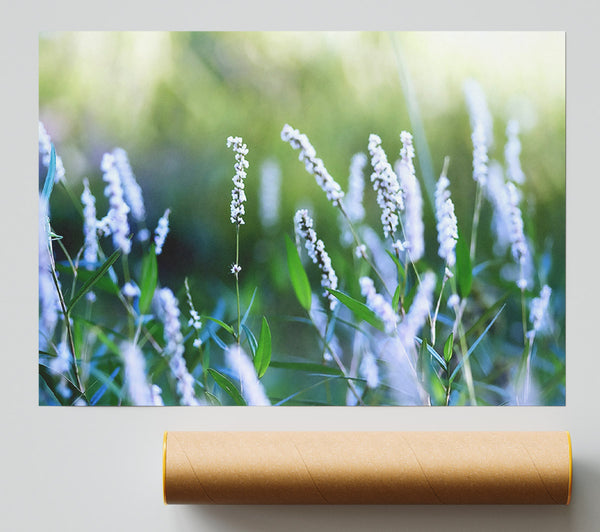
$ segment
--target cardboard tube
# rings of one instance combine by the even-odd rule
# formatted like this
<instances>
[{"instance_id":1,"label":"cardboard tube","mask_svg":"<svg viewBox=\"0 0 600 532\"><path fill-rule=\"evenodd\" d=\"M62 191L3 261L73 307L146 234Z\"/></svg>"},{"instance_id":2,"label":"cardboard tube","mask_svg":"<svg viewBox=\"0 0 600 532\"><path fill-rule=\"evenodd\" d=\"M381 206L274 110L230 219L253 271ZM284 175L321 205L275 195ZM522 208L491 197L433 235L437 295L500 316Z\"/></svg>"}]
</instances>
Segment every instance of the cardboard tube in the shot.
<instances>
[{"instance_id":1,"label":"cardboard tube","mask_svg":"<svg viewBox=\"0 0 600 532\"><path fill-rule=\"evenodd\" d=\"M572 462L569 432L169 432L164 435L163 478L165 504L194 504L568 504L570 500Z\"/></svg>"}]
</instances>

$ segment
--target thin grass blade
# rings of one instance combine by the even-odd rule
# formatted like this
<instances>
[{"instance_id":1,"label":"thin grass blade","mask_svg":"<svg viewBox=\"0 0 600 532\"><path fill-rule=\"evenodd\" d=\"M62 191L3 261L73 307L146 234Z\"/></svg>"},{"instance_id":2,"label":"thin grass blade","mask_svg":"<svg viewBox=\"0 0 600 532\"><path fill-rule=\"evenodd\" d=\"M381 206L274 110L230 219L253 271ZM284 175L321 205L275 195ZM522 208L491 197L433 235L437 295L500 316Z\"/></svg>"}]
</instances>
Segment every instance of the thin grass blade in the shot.
<instances>
[{"instance_id":1,"label":"thin grass blade","mask_svg":"<svg viewBox=\"0 0 600 532\"><path fill-rule=\"evenodd\" d=\"M475 349L487 333L503 310L506 305L503 305L482 333L475 341L469 349L466 354L459 363L454 370L450 377L449 382L452 383L460 370L463 366L465 362L471 355Z\"/></svg>"},{"instance_id":2,"label":"thin grass blade","mask_svg":"<svg viewBox=\"0 0 600 532\"><path fill-rule=\"evenodd\" d=\"M97 271L88 279L69 303L67 309L67 316L69 316L74 306L82 299L85 294L89 292L96 282L105 274L121 255L121 250L119 249L114 252L111 255Z\"/></svg>"}]
</instances>

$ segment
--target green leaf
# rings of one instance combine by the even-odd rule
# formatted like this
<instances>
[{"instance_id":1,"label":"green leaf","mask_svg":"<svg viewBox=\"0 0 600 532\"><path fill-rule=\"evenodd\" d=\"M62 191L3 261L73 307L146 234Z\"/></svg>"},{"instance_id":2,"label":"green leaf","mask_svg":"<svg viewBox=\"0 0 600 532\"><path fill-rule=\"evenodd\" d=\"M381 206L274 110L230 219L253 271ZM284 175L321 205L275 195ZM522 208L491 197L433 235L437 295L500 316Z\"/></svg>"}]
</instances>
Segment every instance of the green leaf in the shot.
<instances>
[{"instance_id":1,"label":"green leaf","mask_svg":"<svg viewBox=\"0 0 600 532\"><path fill-rule=\"evenodd\" d=\"M237 405L242 406L246 405L245 401L240 393L234 385L226 376L214 369L210 368L209 367L208 372L219 386L232 398Z\"/></svg>"},{"instance_id":2,"label":"green leaf","mask_svg":"<svg viewBox=\"0 0 600 532\"><path fill-rule=\"evenodd\" d=\"M246 325L242 324L241 327L243 330L245 334L252 354L252 358L254 358L255 357L258 344L256 338L252 332Z\"/></svg>"},{"instance_id":3,"label":"green leaf","mask_svg":"<svg viewBox=\"0 0 600 532\"><path fill-rule=\"evenodd\" d=\"M426 340L422 340L417 337L417 342L418 342L422 345L424 343L427 350L432 356L441 366L444 370L447 368L446 363L442 357Z\"/></svg>"},{"instance_id":4,"label":"green leaf","mask_svg":"<svg viewBox=\"0 0 600 532\"><path fill-rule=\"evenodd\" d=\"M270 361L270 367L282 369L287 369L297 371L305 371L311 373L328 375L343 376L342 372L337 368L330 367L315 363L292 362Z\"/></svg>"},{"instance_id":5,"label":"green leaf","mask_svg":"<svg viewBox=\"0 0 600 532\"><path fill-rule=\"evenodd\" d=\"M74 402L77 398L83 396L79 390L68 375L56 372L44 364L39 363L39 375L55 396L60 403L66 405L71 404L70 401ZM72 394L69 400L61 399L61 395L56 393L54 383L57 375L60 375L66 385L70 390Z\"/></svg>"},{"instance_id":6,"label":"green leaf","mask_svg":"<svg viewBox=\"0 0 600 532\"><path fill-rule=\"evenodd\" d=\"M475 341L469 349L465 355L456 367L450 377L449 382L452 383L459 371L461 369L465 362L471 355L475 349L494 323L505 307L507 305L503 305L482 333Z\"/></svg>"},{"instance_id":7,"label":"green leaf","mask_svg":"<svg viewBox=\"0 0 600 532\"><path fill-rule=\"evenodd\" d=\"M56 158L55 149L53 144L51 144L50 163L49 161L48 171L45 180L42 192L42 199L48 202L54 186L56 170Z\"/></svg>"},{"instance_id":8,"label":"green leaf","mask_svg":"<svg viewBox=\"0 0 600 532\"><path fill-rule=\"evenodd\" d=\"M156 254L154 245L152 245L149 251L143 258L141 271L140 286L139 309L141 314L145 314L148 310L151 304L158 280L158 270Z\"/></svg>"},{"instance_id":9,"label":"green leaf","mask_svg":"<svg viewBox=\"0 0 600 532\"><path fill-rule=\"evenodd\" d=\"M472 284L472 268L469 247L462 235L460 235L456 245L456 272L459 296L463 299L467 297L470 293Z\"/></svg>"},{"instance_id":10,"label":"green leaf","mask_svg":"<svg viewBox=\"0 0 600 532\"><path fill-rule=\"evenodd\" d=\"M88 292L89 292L94 285L110 268L121 255L121 250L119 249L114 252L94 274L88 279L69 303L67 310L67 316L69 316L76 303Z\"/></svg>"},{"instance_id":11,"label":"green leaf","mask_svg":"<svg viewBox=\"0 0 600 532\"><path fill-rule=\"evenodd\" d=\"M258 345L254 359L254 365L259 379L262 377L268 368L271 360L271 332L267 321L265 317L263 317L262 325Z\"/></svg>"},{"instance_id":12,"label":"green leaf","mask_svg":"<svg viewBox=\"0 0 600 532\"><path fill-rule=\"evenodd\" d=\"M444 344L444 358L447 364L448 363L449 363L452 357L453 353L453 350L454 336L452 332Z\"/></svg>"},{"instance_id":13,"label":"green leaf","mask_svg":"<svg viewBox=\"0 0 600 532\"><path fill-rule=\"evenodd\" d=\"M399 284L396 289L393 296L392 301L392 307L396 313L398 311L400 298L401 294L401 288L400 284Z\"/></svg>"},{"instance_id":14,"label":"green leaf","mask_svg":"<svg viewBox=\"0 0 600 532\"><path fill-rule=\"evenodd\" d=\"M287 234L285 236L286 241L287 261L289 274L291 282L297 298L302 307L307 311L310 311L312 294L309 281L306 273L303 267L296 247Z\"/></svg>"},{"instance_id":15,"label":"green leaf","mask_svg":"<svg viewBox=\"0 0 600 532\"><path fill-rule=\"evenodd\" d=\"M95 282L95 290L101 290L117 296L120 290L117 284L112 281L109 277L104 276ZM84 283L90 280L95 275L95 271L79 268L77 271L77 280ZM60 273L62 273L73 276L73 270L69 265L58 263L56 263L56 270Z\"/></svg>"},{"instance_id":16,"label":"green leaf","mask_svg":"<svg viewBox=\"0 0 600 532\"><path fill-rule=\"evenodd\" d=\"M61 399L60 394L56 394L52 388L52 381L47 381L45 377L41 373L39 376L39 391L41 392L42 389L46 390L46 392L58 405L65 406L65 402ZM39 402L40 406L44 405L45 406L49 404L46 402L42 402L41 393L39 395Z\"/></svg>"},{"instance_id":17,"label":"green leaf","mask_svg":"<svg viewBox=\"0 0 600 532\"><path fill-rule=\"evenodd\" d=\"M40 363L39 368L39 380L40 384L43 384L47 391L51 396L59 405L63 406L67 404L62 398L60 394L55 392L53 378L51 374L49 369Z\"/></svg>"},{"instance_id":18,"label":"green leaf","mask_svg":"<svg viewBox=\"0 0 600 532\"><path fill-rule=\"evenodd\" d=\"M404 279L406 275L405 270L403 266L396 255L390 251L389 250L385 250L388 255L393 261L397 267L398 273L401 279Z\"/></svg>"},{"instance_id":19,"label":"green leaf","mask_svg":"<svg viewBox=\"0 0 600 532\"><path fill-rule=\"evenodd\" d=\"M352 311L355 317L368 323L379 330L383 331L384 327L381 321L372 310L363 303L353 298L348 295L336 290L329 289L328 291L338 299L343 304Z\"/></svg>"},{"instance_id":20,"label":"green leaf","mask_svg":"<svg viewBox=\"0 0 600 532\"><path fill-rule=\"evenodd\" d=\"M221 406L221 403L217 397L211 393L205 390L204 393L207 398L213 406Z\"/></svg>"},{"instance_id":21,"label":"green leaf","mask_svg":"<svg viewBox=\"0 0 600 532\"><path fill-rule=\"evenodd\" d=\"M213 322L219 325L232 335L235 335L233 328L222 321L218 319L208 316L202 316L202 319L205 319Z\"/></svg>"}]
</instances>

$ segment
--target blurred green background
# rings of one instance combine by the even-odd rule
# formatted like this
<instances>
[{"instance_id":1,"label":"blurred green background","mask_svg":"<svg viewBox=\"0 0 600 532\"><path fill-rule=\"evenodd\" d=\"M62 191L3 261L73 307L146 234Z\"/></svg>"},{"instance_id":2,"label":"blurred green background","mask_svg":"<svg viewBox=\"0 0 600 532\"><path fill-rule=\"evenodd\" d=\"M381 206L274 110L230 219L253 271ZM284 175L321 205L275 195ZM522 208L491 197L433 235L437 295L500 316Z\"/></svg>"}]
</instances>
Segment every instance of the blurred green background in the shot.
<instances>
[{"instance_id":1,"label":"blurred green background","mask_svg":"<svg viewBox=\"0 0 600 532\"><path fill-rule=\"evenodd\" d=\"M401 130L414 131L416 106L407 97L407 82L413 91L431 156L432 174L420 159L415 164L422 185L437 179L446 155L451 158L449 175L460 228L470 231L475 191L472 175L471 131L463 93L463 82L470 77L481 83L494 119L495 142L489 156L504 163L505 126L512 117L521 123L522 164L525 175L524 214L528 234L535 235L536 253L547 252L543 280L553 287L553 298L564 311L565 259L565 92L564 33L554 32L425 32L392 34L375 32L181 32L64 32L40 34L39 67L40 116L65 163L67 186L79 197L84 177L88 177L97 200L99 218L108 210L99 165L103 153L119 146L125 149L144 195L150 230L167 207L171 208L171 230L159 262L161 283L180 293L184 277L189 276L197 306L209 312L222 297L231 298L235 287L228 268L234 260L234 228L228 220L234 157L224 142L229 135L241 135L249 147L246 220L241 232L242 289L247 302L258 286L256 312L300 314L287 280L283 233L293 234L293 214L298 207L309 207L335 266L337 253L350 258L352 254L340 246L337 214L289 145L279 138L285 122L307 134L332 176L346 189L350 158L358 151L366 152L369 133L378 133L391 163L399 156ZM267 232L260 225L258 203L260 165L269 158L277 162L283 175L279 225ZM75 252L84 242L80 222L67 194L57 190L52 199L52 224ZM426 254L432 264L438 263L434 214L426 201ZM491 256L490 207L485 204L479 241L481 257ZM379 212L368 184L365 193L370 224L380 233ZM296 346L298 354L316 349L308 339ZM274 355L286 345L283 325L281 340L274 339ZM558 332L564 350L564 329ZM417 142L417 156L425 154Z\"/></svg>"}]
</instances>

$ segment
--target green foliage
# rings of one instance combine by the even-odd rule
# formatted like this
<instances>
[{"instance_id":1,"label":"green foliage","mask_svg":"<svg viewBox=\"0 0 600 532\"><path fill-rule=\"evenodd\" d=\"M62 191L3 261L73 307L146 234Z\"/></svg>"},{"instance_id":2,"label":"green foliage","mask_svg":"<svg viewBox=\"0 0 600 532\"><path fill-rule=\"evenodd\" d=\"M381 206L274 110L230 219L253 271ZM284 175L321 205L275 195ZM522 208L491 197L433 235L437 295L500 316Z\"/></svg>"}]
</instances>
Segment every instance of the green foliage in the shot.
<instances>
[{"instance_id":1,"label":"green foliage","mask_svg":"<svg viewBox=\"0 0 600 532\"><path fill-rule=\"evenodd\" d=\"M146 314L150 306L158 281L158 269L155 246L152 245L147 254L143 257L140 282L140 287L139 308L141 314Z\"/></svg>"},{"instance_id":2,"label":"green foliage","mask_svg":"<svg viewBox=\"0 0 600 532\"><path fill-rule=\"evenodd\" d=\"M271 334L267 319L263 317L259 341L254 358L254 365L259 379L262 378L268 368L271 361Z\"/></svg>"},{"instance_id":3,"label":"green foliage","mask_svg":"<svg viewBox=\"0 0 600 532\"><path fill-rule=\"evenodd\" d=\"M470 293L472 284L472 268L470 256L469 246L462 234L460 234L456 244L456 273L459 296L463 299L468 297Z\"/></svg>"},{"instance_id":4,"label":"green foliage","mask_svg":"<svg viewBox=\"0 0 600 532\"><path fill-rule=\"evenodd\" d=\"M449 363L452 357L453 353L453 348L454 336L452 332L449 337L447 339L444 345L444 359L447 365Z\"/></svg>"},{"instance_id":5,"label":"green foliage","mask_svg":"<svg viewBox=\"0 0 600 532\"><path fill-rule=\"evenodd\" d=\"M71 314L74 307L108 271L121 255L121 250L117 249L111 254L102 265L83 285L67 305L67 317Z\"/></svg>"},{"instance_id":6,"label":"green foliage","mask_svg":"<svg viewBox=\"0 0 600 532\"><path fill-rule=\"evenodd\" d=\"M340 291L329 289L328 291L345 306L350 310L359 321L365 321L377 329L383 331L384 327L381 321L372 310L363 303Z\"/></svg>"},{"instance_id":7,"label":"green foliage","mask_svg":"<svg viewBox=\"0 0 600 532\"><path fill-rule=\"evenodd\" d=\"M306 311L310 311L311 305L311 299L312 295L309 280L303 267L296 247L288 236L286 234L285 236L288 270L290 278L294 291L299 302Z\"/></svg>"},{"instance_id":8,"label":"green foliage","mask_svg":"<svg viewBox=\"0 0 600 532\"><path fill-rule=\"evenodd\" d=\"M224 375L218 371L214 369L208 369L208 372L213 379L233 400L237 405L242 406L246 405L245 401L233 383Z\"/></svg>"}]
</instances>

